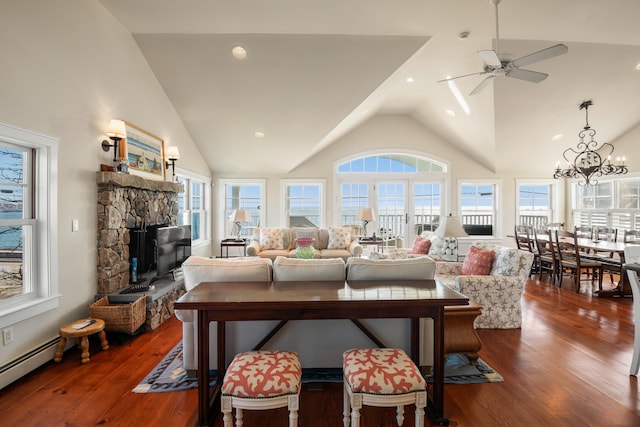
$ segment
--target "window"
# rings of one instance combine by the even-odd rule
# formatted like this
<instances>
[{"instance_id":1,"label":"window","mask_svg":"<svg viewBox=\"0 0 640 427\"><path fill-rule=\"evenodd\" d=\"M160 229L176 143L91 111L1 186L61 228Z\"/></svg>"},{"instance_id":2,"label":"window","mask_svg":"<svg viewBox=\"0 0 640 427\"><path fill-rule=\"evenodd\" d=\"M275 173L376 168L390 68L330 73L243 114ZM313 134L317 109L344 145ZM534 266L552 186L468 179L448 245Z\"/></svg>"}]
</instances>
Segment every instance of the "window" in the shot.
<instances>
[{"instance_id":1,"label":"window","mask_svg":"<svg viewBox=\"0 0 640 427\"><path fill-rule=\"evenodd\" d=\"M360 208L369 207L369 185L366 183L341 183L341 204L340 225L345 225L358 224L356 217Z\"/></svg>"},{"instance_id":2,"label":"window","mask_svg":"<svg viewBox=\"0 0 640 427\"><path fill-rule=\"evenodd\" d=\"M618 229L619 235L625 230L640 229L640 178L636 176L597 182L597 185L581 186L577 184L572 184L573 206L573 226L598 226Z\"/></svg>"},{"instance_id":3,"label":"window","mask_svg":"<svg viewBox=\"0 0 640 427\"><path fill-rule=\"evenodd\" d=\"M464 228L469 235L498 235L496 228L499 223L497 219L497 184L492 182L481 183L467 182L460 183L460 194L461 220Z\"/></svg>"},{"instance_id":4,"label":"window","mask_svg":"<svg viewBox=\"0 0 640 427\"><path fill-rule=\"evenodd\" d=\"M241 236L249 237L253 234L253 230L261 226L265 222L264 213L264 209L260 209L265 205L265 180L223 180L219 181L223 188L223 194L224 200L221 202L224 207L224 229L227 236L234 236L234 223L229 220L234 210L239 209L243 209L247 210L250 216L250 222L241 224Z\"/></svg>"},{"instance_id":5,"label":"window","mask_svg":"<svg viewBox=\"0 0 640 427\"><path fill-rule=\"evenodd\" d=\"M178 182L184 185L184 192L178 194L178 225L191 225L192 231L192 244L197 245L204 244L211 239L210 226L210 208L209 210L211 196L210 187L211 182L209 178L204 177L179 170L176 174Z\"/></svg>"},{"instance_id":6,"label":"window","mask_svg":"<svg viewBox=\"0 0 640 427\"><path fill-rule=\"evenodd\" d=\"M55 206L57 198L57 150L58 140L9 125L0 123L0 255L3 259L0 265L0 327L24 320L57 307L58 284L56 251L52 249L56 229Z\"/></svg>"},{"instance_id":7,"label":"window","mask_svg":"<svg viewBox=\"0 0 640 427\"><path fill-rule=\"evenodd\" d=\"M516 224L530 225L536 228L542 228L548 223L553 222L553 215L556 203L556 182L547 180L536 180L532 181L516 180L517 192L517 213Z\"/></svg>"},{"instance_id":8,"label":"window","mask_svg":"<svg viewBox=\"0 0 640 427\"><path fill-rule=\"evenodd\" d=\"M285 218L284 223L291 227L317 227L319 228L324 226L324 181L319 182L310 180L296 181L282 180L284 199L284 206L283 210Z\"/></svg>"}]
</instances>

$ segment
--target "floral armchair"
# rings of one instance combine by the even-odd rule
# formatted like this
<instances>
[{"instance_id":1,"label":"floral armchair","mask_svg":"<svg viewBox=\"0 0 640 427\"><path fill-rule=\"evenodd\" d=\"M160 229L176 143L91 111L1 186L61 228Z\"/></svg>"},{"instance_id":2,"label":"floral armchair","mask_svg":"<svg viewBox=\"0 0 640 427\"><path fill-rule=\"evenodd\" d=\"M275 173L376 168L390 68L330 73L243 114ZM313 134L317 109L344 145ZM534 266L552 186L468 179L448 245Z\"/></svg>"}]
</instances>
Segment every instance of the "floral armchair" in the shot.
<instances>
[{"instance_id":1,"label":"floral armchair","mask_svg":"<svg viewBox=\"0 0 640 427\"><path fill-rule=\"evenodd\" d=\"M491 250L495 252L495 257L489 275L462 275L462 262L449 262L437 261L435 278L442 283L462 293L470 299L483 307L482 314L475 321L475 328L490 328L503 329L520 328L522 324L521 305L521 296L534 259L533 253L477 241L471 245L482 250Z\"/></svg>"}]
</instances>

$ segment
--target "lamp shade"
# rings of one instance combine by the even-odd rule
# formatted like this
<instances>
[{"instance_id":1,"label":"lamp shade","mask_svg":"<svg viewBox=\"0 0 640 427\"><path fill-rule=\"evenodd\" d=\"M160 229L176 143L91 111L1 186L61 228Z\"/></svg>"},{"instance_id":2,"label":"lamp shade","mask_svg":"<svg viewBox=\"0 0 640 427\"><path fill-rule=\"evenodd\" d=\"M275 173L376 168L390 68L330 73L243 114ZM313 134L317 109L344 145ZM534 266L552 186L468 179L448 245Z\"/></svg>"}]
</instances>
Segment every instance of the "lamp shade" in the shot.
<instances>
[{"instance_id":1,"label":"lamp shade","mask_svg":"<svg viewBox=\"0 0 640 427\"><path fill-rule=\"evenodd\" d=\"M232 221L237 223L242 222L248 222L252 219L248 211L243 209L237 209L239 210L234 210L231 215L231 219Z\"/></svg>"},{"instance_id":2,"label":"lamp shade","mask_svg":"<svg viewBox=\"0 0 640 427\"><path fill-rule=\"evenodd\" d=\"M166 150L166 156L169 161L177 160L180 158L179 148L176 146L168 146Z\"/></svg>"},{"instance_id":3,"label":"lamp shade","mask_svg":"<svg viewBox=\"0 0 640 427\"><path fill-rule=\"evenodd\" d=\"M110 137L117 138L126 138L126 133L125 124L123 120L112 119L109 124L106 134Z\"/></svg>"},{"instance_id":4,"label":"lamp shade","mask_svg":"<svg viewBox=\"0 0 640 427\"><path fill-rule=\"evenodd\" d=\"M448 217L444 217L441 222L439 226L435 232L438 235L445 237L467 237L468 235L462 226L460 218L449 215Z\"/></svg>"},{"instance_id":5,"label":"lamp shade","mask_svg":"<svg viewBox=\"0 0 640 427\"><path fill-rule=\"evenodd\" d=\"M374 212L372 208L359 208L356 218L357 220L366 221L375 221L375 216Z\"/></svg>"}]
</instances>

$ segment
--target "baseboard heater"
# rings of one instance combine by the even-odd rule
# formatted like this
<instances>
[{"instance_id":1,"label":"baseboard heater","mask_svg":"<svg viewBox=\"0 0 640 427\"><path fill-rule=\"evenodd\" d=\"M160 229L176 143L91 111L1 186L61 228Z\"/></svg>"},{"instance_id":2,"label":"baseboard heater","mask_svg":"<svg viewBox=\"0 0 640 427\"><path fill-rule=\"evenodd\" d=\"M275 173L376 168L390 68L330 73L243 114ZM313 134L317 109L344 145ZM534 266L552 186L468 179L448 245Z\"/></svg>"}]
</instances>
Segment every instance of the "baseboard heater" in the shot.
<instances>
[{"instance_id":1,"label":"baseboard heater","mask_svg":"<svg viewBox=\"0 0 640 427\"><path fill-rule=\"evenodd\" d=\"M47 362L53 359L61 337L56 337L46 342L26 353L0 366L0 390Z\"/></svg>"}]
</instances>

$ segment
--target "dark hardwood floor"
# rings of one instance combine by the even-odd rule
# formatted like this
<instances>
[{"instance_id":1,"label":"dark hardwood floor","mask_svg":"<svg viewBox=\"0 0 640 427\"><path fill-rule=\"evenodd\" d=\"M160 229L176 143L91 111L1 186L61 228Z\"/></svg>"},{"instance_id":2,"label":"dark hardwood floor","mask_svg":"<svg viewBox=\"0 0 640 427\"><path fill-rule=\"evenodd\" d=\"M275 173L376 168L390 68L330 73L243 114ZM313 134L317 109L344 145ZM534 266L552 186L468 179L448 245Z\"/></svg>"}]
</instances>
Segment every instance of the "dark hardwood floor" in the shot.
<instances>
[{"instance_id":1,"label":"dark hardwood floor","mask_svg":"<svg viewBox=\"0 0 640 427\"><path fill-rule=\"evenodd\" d=\"M524 322L521 330L479 330L484 346L479 355L505 378L503 383L445 386L445 411L454 426L640 426L640 401L637 378L629 375L633 344L632 298L593 299L585 288L576 294L566 278L564 288L529 279L522 301ZM86 426L101 425L124 426L194 426L197 409L196 390L167 393L137 394L130 392L181 338L181 323L173 318L154 331L132 338L109 336L111 348L102 352L96 340L91 341L91 362L81 366L78 349L66 352L61 363L49 363L13 384L0 391L0 426ZM341 384L327 384L323 390L311 390L305 387L301 396L299 426L304 427L342 426L342 393ZM245 413L245 426L286 426L286 409ZM394 409L368 408L363 410L362 427L394 426ZM413 426L413 407L407 407L405 426ZM214 426L222 427L221 417L217 416Z\"/></svg>"}]
</instances>

